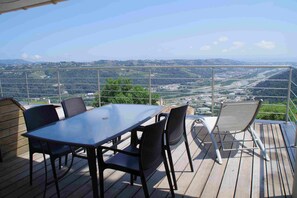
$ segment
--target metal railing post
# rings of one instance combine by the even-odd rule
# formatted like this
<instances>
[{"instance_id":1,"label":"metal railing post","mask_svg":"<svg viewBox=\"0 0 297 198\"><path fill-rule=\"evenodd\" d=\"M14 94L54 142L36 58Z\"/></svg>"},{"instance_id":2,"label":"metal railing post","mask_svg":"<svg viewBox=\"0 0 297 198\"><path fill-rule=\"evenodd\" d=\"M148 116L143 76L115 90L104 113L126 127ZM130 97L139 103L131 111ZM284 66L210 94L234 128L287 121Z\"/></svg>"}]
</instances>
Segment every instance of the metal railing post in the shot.
<instances>
[{"instance_id":1,"label":"metal railing post","mask_svg":"<svg viewBox=\"0 0 297 198\"><path fill-rule=\"evenodd\" d=\"M289 118L289 110L290 106L289 103L290 105L291 90L292 74L292 67L289 68L289 73L288 86L287 101L286 108L286 112L285 117L286 123L288 122Z\"/></svg>"},{"instance_id":2,"label":"metal railing post","mask_svg":"<svg viewBox=\"0 0 297 198\"><path fill-rule=\"evenodd\" d=\"M29 88L28 81L27 72L25 72L25 81L26 85L27 99L27 103L29 106L30 97L29 92Z\"/></svg>"},{"instance_id":3,"label":"metal railing post","mask_svg":"<svg viewBox=\"0 0 297 198\"><path fill-rule=\"evenodd\" d=\"M215 86L214 77L214 67L212 67L212 74L211 89L212 100L211 113L213 117L214 114L214 84Z\"/></svg>"},{"instance_id":4,"label":"metal railing post","mask_svg":"<svg viewBox=\"0 0 297 198\"><path fill-rule=\"evenodd\" d=\"M60 85L61 87L60 80L60 73L58 68L57 73L57 74L58 88L59 100L61 103L62 100L61 93L61 89Z\"/></svg>"},{"instance_id":5,"label":"metal railing post","mask_svg":"<svg viewBox=\"0 0 297 198\"><path fill-rule=\"evenodd\" d=\"M152 102L152 95L151 90L152 92L151 87L151 68L149 71L149 103L151 106Z\"/></svg>"},{"instance_id":6,"label":"metal railing post","mask_svg":"<svg viewBox=\"0 0 297 198\"><path fill-rule=\"evenodd\" d=\"M101 105L101 96L100 81L100 72L98 68L97 73L97 78L98 92L98 98L99 108Z\"/></svg>"}]
</instances>

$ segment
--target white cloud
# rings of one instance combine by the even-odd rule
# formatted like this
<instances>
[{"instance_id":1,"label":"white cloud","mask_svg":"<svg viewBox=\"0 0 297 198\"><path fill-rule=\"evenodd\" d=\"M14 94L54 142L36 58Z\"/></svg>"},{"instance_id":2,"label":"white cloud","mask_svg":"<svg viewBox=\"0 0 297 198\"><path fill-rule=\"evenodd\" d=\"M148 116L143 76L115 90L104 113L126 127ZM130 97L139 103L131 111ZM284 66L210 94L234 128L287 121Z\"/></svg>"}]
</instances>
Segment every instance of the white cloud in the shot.
<instances>
[{"instance_id":1,"label":"white cloud","mask_svg":"<svg viewBox=\"0 0 297 198\"><path fill-rule=\"evenodd\" d=\"M232 45L228 48L223 49L222 52L225 53L229 52L233 50L235 50L242 49L245 45L245 43L240 41L236 41L232 42Z\"/></svg>"},{"instance_id":2,"label":"white cloud","mask_svg":"<svg viewBox=\"0 0 297 198\"><path fill-rule=\"evenodd\" d=\"M234 41L232 44L231 49L236 49L243 48L245 44L244 42L238 41Z\"/></svg>"},{"instance_id":3,"label":"white cloud","mask_svg":"<svg viewBox=\"0 0 297 198\"><path fill-rule=\"evenodd\" d=\"M216 45L218 44L218 41L214 41L213 44Z\"/></svg>"},{"instance_id":4,"label":"white cloud","mask_svg":"<svg viewBox=\"0 0 297 198\"><path fill-rule=\"evenodd\" d=\"M229 40L230 39L226 36L222 36L217 40L220 42L225 42Z\"/></svg>"},{"instance_id":5,"label":"white cloud","mask_svg":"<svg viewBox=\"0 0 297 198\"><path fill-rule=\"evenodd\" d=\"M211 49L212 48L208 45L205 45L201 47L200 48L201 51L206 51Z\"/></svg>"},{"instance_id":6,"label":"white cloud","mask_svg":"<svg viewBox=\"0 0 297 198\"><path fill-rule=\"evenodd\" d=\"M24 59L27 59L29 57L27 53L24 53L20 56Z\"/></svg>"},{"instance_id":7,"label":"white cloud","mask_svg":"<svg viewBox=\"0 0 297 198\"><path fill-rule=\"evenodd\" d=\"M42 57L39 55L35 55L31 58L35 60L40 60Z\"/></svg>"},{"instance_id":8,"label":"white cloud","mask_svg":"<svg viewBox=\"0 0 297 198\"><path fill-rule=\"evenodd\" d=\"M43 57L37 54L35 55L30 55L26 53L23 53L21 56L22 59L33 60L39 60Z\"/></svg>"},{"instance_id":9,"label":"white cloud","mask_svg":"<svg viewBox=\"0 0 297 198\"><path fill-rule=\"evenodd\" d=\"M271 41L267 41L263 40L255 44L257 46L264 49L271 49L275 48L275 43Z\"/></svg>"}]
</instances>

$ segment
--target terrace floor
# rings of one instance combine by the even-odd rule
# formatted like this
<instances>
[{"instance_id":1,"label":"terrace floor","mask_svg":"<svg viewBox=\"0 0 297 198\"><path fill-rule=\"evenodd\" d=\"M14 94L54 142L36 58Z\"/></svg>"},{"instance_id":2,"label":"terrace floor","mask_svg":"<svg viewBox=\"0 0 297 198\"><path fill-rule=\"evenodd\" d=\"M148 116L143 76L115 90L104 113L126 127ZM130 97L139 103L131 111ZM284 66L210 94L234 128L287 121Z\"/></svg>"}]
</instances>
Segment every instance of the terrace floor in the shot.
<instances>
[{"instance_id":1,"label":"terrace floor","mask_svg":"<svg viewBox=\"0 0 297 198\"><path fill-rule=\"evenodd\" d=\"M178 190L175 191L176 196L194 197L280 197L291 196L292 192L293 178L293 167L295 163L294 148L286 146L286 140L293 139L285 132L286 127L282 124L264 121L257 121L255 127L267 149L271 160L267 162L260 156L260 150L227 151L221 152L224 164L220 165L214 161L214 151L209 141L209 137L204 128L200 125L195 125L191 131L192 119L187 119L188 138L195 171L191 173L185 151L184 143L174 148L173 155L178 183ZM29 168L28 153L8 162L0 163L0 197L42 197L43 193L45 176L42 155L34 154L34 162L33 185L29 185ZM92 187L88 170L87 160L75 158L73 166L68 174L59 183L61 193L61 197L92 197ZM118 171L108 170L104 171L105 183L105 197L144 197L139 177L134 186L129 185L129 175ZM165 175L163 166L160 166L156 172L148 178L148 186L151 197L166 197L170 196L169 189ZM56 197L56 193L55 186L52 184L47 187L46 197ZM226 146L234 148L240 146L237 142ZM48 175L51 176L51 170L48 161ZM225 135L224 139L232 139L231 135ZM244 146L252 146L250 142L245 142ZM237 134L235 138L241 138L243 135ZM124 142L123 145L127 145L130 142ZM106 153L106 157L112 154ZM200 141L204 141L203 145Z\"/></svg>"}]
</instances>

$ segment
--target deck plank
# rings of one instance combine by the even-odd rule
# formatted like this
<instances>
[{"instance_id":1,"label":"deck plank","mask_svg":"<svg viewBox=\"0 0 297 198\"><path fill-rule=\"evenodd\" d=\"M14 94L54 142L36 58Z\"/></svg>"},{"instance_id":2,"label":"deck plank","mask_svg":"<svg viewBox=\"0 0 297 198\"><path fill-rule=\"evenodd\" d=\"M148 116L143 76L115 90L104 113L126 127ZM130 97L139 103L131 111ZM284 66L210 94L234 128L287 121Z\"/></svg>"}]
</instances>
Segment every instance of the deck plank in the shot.
<instances>
[{"instance_id":1,"label":"deck plank","mask_svg":"<svg viewBox=\"0 0 297 198\"><path fill-rule=\"evenodd\" d=\"M269 172L271 168L271 164L270 162L268 163L264 163L265 165L264 172L265 170L264 179L264 197L269 197L269 191L272 190L271 184L272 183L267 181L272 180L271 175L270 176ZM269 141L268 128L268 124L264 124L263 127L263 143L266 149L267 149L267 153L270 159L271 157Z\"/></svg>"},{"instance_id":2,"label":"deck plank","mask_svg":"<svg viewBox=\"0 0 297 198\"><path fill-rule=\"evenodd\" d=\"M269 196L270 197L283 196L283 190L280 178L279 172L279 168L277 163L278 159L277 152L275 146L275 142L274 133L272 125L268 125L269 142L270 160L270 168L267 173L270 179L268 180L269 192L268 190Z\"/></svg>"},{"instance_id":3,"label":"deck plank","mask_svg":"<svg viewBox=\"0 0 297 198\"><path fill-rule=\"evenodd\" d=\"M253 153L252 176L252 180L251 197L254 198L259 197L263 197L264 195L264 158L262 157L260 149L255 149ZM263 134L259 132L262 130L263 132L263 125L261 128L259 124L257 124L256 123L255 128L256 133L264 145L264 143ZM256 146L255 143L254 146Z\"/></svg>"},{"instance_id":4,"label":"deck plank","mask_svg":"<svg viewBox=\"0 0 297 198\"><path fill-rule=\"evenodd\" d=\"M252 167L253 154L252 150L248 149L250 150L242 150L241 153L241 158L239 167L239 171L238 175L236 188L235 195L234 197L239 198L246 198L251 196L250 193L251 195ZM248 141L246 141L243 143L243 147L245 147L250 148L254 146L253 144L254 143L249 141L246 139L251 139L250 134L247 132L246 131L243 138Z\"/></svg>"},{"instance_id":5,"label":"deck plank","mask_svg":"<svg viewBox=\"0 0 297 198\"><path fill-rule=\"evenodd\" d=\"M230 154L228 161L226 163L226 167L225 171L224 176L222 179L222 182L218 193L218 197L224 198L227 197L233 197L235 192L236 183L237 183L238 172L238 168L240 163L240 159L241 153L240 151L234 150L235 151L231 151ZM234 145L232 145L232 148L234 148L238 147L238 143L234 143ZM238 135L234 137L237 138L242 138L242 134L237 134Z\"/></svg>"},{"instance_id":6,"label":"deck plank","mask_svg":"<svg viewBox=\"0 0 297 198\"><path fill-rule=\"evenodd\" d=\"M201 197L216 197L220 189L221 182L224 175L225 170L230 153L230 151L222 151L221 149L221 155L223 164L222 165L217 163L215 163L207 181L205 186L201 195ZM222 139L225 141L232 141L233 139L234 138L230 135L222 135ZM232 144L228 143L224 143L224 147L229 150L232 146Z\"/></svg>"},{"instance_id":7,"label":"deck plank","mask_svg":"<svg viewBox=\"0 0 297 198\"><path fill-rule=\"evenodd\" d=\"M212 146L208 143L206 145L210 148L205 148L206 155L205 156L202 160L202 162L198 169L196 171L195 176L189 186L186 192L185 193L186 196L195 197L200 197L202 193L208 179L210 175L214 165L216 163L214 160L215 158L213 154L214 154L214 150ZM210 140L209 134L206 139L206 142L209 142ZM218 140L217 136L216 139Z\"/></svg>"},{"instance_id":8,"label":"deck plank","mask_svg":"<svg viewBox=\"0 0 297 198\"><path fill-rule=\"evenodd\" d=\"M278 126L274 125L274 134L276 138L275 145L277 149L278 153L278 164L279 164L281 180L283 185L284 191L285 196L291 196L292 192L293 174L293 169L291 165L290 167L289 153L287 148L286 148L284 139L282 138L283 136L281 132L281 130Z\"/></svg>"}]
</instances>

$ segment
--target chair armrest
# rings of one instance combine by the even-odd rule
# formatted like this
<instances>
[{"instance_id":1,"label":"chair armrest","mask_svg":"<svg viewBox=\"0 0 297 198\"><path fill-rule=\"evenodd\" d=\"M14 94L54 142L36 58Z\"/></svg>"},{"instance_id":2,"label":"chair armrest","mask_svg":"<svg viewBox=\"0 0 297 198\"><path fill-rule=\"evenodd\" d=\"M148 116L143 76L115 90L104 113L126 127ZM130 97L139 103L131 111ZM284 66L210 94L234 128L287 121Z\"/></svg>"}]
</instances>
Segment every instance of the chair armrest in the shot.
<instances>
[{"instance_id":1,"label":"chair armrest","mask_svg":"<svg viewBox=\"0 0 297 198\"><path fill-rule=\"evenodd\" d=\"M125 141L131 137L131 135L128 136L124 138L122 138L118 141L117 141L114 143L113 144L111 147L115 147Z\"/></svg>"},{"instance_id":2,"label":"chair armrest","mask_svg":"<svg viewBox=\"0 0 297 198\"><path fill-rule=\"evenodd\" d=\"M137 131L143 131L145 127L146 126L140 126L142 125L139 126L132 130Z\"/></svg>"},{"instance_id":3,"label":"chair armrest","mask_svg":"<svg viewBox=\"0 0 297 198\"><path fill-rule=\"evenodd\" d=\"M156 121L160 121L161 117L163 117L167 118L169 114L170 113L162 113L158 114L158 120Z\"/></svg>"},{"instance_id":4,"label":"chair armrest","mask_svg":"<svg viewBox=\"0 0 297 198\"><path fill-rule=\"evenodd\" d=\"M118 149L112 146L110 147L105 146L101 146L97 148L100 149L102 151L104 149L106 150L103 152L107 152L109 150L114 151L128 155L135 156L139 156L139 155L138 153L125 150Z\"/></svg>"}]
</instances>

